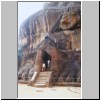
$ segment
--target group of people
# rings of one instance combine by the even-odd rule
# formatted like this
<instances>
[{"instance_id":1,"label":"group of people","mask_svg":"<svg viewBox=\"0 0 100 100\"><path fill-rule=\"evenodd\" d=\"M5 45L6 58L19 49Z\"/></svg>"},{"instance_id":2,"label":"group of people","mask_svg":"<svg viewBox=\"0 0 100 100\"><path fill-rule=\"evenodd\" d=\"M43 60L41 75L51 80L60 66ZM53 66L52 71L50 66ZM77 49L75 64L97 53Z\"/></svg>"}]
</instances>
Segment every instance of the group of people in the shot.
<instances>
[{"instance_id":1,"label":"group of people","mask_svg":"<svg viewBox=\"0 0 100 100\"><path fill-rule=\"evenodd\" d=\"M46 65L44 62L42 65L42 71L45 71L47 69L45 68L48 67L49 70L50 66L50 60L47 61L47 65L46 67Z\"/></svg>"}]
</instances>

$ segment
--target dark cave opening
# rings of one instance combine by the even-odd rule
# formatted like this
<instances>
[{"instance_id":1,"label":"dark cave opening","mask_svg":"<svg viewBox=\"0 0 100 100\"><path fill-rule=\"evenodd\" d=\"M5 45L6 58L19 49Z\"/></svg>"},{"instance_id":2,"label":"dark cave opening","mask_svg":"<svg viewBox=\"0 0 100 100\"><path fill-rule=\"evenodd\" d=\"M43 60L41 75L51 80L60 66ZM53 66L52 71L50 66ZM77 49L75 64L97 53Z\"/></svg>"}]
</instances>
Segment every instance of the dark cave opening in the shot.
<instances>
[{"instance_id":1,"label":"dark cave opening","mask_svg":"<svg viewBox=\"0 0 100 100\"><path fill-rule=\"evenodd\" d=\"M46 70L50 70L50 67L51 67L51 55L47 53L46 51L43 51L43 58L42 59L43 59L43 63L45 63L46 66ZM48 64L48 62L50 63ZM49 61L50 61L50 62Z\"/></svg>"}]
</instances>

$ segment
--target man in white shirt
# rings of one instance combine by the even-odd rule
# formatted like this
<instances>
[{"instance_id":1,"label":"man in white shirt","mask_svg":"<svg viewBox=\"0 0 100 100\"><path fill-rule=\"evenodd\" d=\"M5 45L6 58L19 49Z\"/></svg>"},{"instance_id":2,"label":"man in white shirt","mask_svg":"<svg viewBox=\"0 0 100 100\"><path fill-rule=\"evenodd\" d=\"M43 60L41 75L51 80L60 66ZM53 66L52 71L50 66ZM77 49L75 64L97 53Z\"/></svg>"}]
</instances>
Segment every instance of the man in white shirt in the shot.
<instances>
[{"instance_id":1,"label":"man in white shirt","mask_svg":"<svg viewBox=\"0 0 100 100\"><path fill-rule=\"evenodd\" d=\"M42 65L42 71L45 71L46 66L44 62Z\"/></svg>"},{"instance_id":2,"label":"man in white shirt","mask_svg":"<svg viewBox=\"0 0 100 100\"><path fill-rule=\"evenodd\" d=\"M48 65L48 68L50 68L50 60L47 61Z\"/></svg>"}]
</instances>

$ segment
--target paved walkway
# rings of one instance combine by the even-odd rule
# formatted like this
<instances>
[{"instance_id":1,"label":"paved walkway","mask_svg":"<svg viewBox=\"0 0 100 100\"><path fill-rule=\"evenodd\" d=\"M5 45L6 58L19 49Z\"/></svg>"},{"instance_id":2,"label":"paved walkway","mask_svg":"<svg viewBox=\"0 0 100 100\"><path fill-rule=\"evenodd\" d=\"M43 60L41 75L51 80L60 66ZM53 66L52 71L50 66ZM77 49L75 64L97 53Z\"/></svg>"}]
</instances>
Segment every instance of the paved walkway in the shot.
<instances>
[{"instance_id":1,"label":"paved walkway","mask_svg":"<svg viewBox=\"0 0 100 100\"><path fill-rule=\"evenodd\" d=\"M28 86L24 84L18 84L18 98L81 98L81 88L79 87L60 87L56 86L56 87L49 88L45 87L47 88L40 88Z\"/></svg>"}]
</instances>

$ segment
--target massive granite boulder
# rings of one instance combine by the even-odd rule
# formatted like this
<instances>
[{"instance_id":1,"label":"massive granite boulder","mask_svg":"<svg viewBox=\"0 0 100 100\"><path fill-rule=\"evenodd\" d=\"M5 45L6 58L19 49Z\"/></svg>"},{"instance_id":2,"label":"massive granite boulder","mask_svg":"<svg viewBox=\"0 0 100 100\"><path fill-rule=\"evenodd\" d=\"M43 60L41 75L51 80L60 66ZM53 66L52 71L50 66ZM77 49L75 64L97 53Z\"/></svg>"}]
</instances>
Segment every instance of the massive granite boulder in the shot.
<instances>
[{"instance_id":1,"label":"massive granite boulder","mask_svg":"<svg viewBox=\"0 0 100 100\"><path fill-rule=\"evenodd\" d=\"M21 52L21 53L18 58L20 58L21 59L18 65L19 69L19 70L23 70L23 68L27 63L27 61L31 63L34 68L34 71L41 71L42 67L42 64L49 59L51 61L51 65L50 70L54 72L54 79L63 80L69 81L70 79L68 78L75 78L79 80L79 79L81 76L81 31L81 2L71 2L65 1L67 2L50 2L45 4L43 9L32 15L21 24L23 25L21 25L18 37L18 44L19 52ZM24 75L24 76L28 76L29 71L27 67L26 74L28 75ZM45 60L46 58L44 57L47 57L47 60ZM72 63L72 64L69 63L73 62Z\"/></svg>"}]
</instances>

